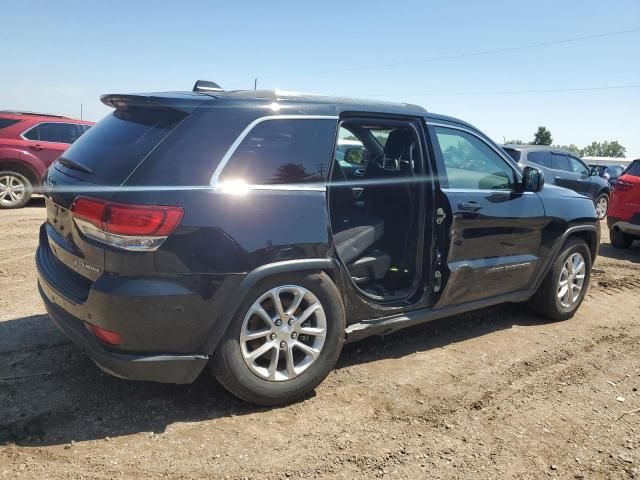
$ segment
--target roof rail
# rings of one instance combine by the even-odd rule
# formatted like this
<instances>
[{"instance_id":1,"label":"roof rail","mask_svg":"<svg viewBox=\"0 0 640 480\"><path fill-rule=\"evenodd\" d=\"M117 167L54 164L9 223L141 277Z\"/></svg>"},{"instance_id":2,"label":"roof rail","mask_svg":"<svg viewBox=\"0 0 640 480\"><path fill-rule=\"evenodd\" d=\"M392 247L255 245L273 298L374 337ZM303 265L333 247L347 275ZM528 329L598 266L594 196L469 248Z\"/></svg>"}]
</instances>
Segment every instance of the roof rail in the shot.
<instances>
[{"instance_id":1,"label":"roof rail","mask_svg":"<svg viewBox=\"0 0 640 480\"><path fill-rule=\"evenodd\" d=\"M205 80L197 80L194 85L193 90L195 92L223 92L224 90L216 83L211 81Z\"/></svg>"},{"instance_id":2,"label":"roof rail","mask_svg":"<svg viewBox=\"0 0 640 480\"><path fill-rule=\"evenodd\" d=\"M40 116L54 117L59 118L73 118L73 117L62 115L45 113L29 111L7 110L0 110L0 113L5 114L27 115Z\"/></svg>"}]
</instances>

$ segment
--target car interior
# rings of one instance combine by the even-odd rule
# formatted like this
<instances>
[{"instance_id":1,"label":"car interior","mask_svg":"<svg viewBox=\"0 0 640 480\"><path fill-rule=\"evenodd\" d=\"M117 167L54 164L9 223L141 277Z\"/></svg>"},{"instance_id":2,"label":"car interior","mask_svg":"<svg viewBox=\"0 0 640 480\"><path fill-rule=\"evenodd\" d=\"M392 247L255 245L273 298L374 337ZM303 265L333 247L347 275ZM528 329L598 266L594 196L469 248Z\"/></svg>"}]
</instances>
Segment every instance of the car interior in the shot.
<instances>
[{"instance_id":1,"label":"car interior","mask_svg":"<svg viewBox=\"0 0 640 480\"><path fill-rule=\"evenodd\" d=\"M368 122L364 120L349 120L341 124L339 138L361 143L365 154L343 156L347 162L352 157L363 163L356 165L357 177L350 176L347 169L338 160L338 156L334 159L329 190L329 205L334 244L340 259L344 262L355 284L364 292L374 297L385 299L406 295L419 276L419 241L421 229L420 216L422 184L417 181L423 167L420 146L414 129L407 122Z\"/></svg>"}]
</instances>

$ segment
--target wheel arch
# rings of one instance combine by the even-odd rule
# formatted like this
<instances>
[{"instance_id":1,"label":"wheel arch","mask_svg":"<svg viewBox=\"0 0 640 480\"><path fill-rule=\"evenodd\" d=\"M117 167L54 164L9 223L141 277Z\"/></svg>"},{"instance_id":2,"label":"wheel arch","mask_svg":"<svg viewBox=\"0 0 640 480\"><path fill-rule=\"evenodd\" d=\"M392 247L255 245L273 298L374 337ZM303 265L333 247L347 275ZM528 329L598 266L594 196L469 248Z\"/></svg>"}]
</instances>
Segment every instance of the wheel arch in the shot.
<instances>
[{"instance_id":1,"label":"wheel arch","mask_svg":"<svg viewBox=\"0 0 640 480\"><path fill-rule=\"evenodd\" d=\"M23 162L17 159L0 159L0 171L5 171L9 170L20 174L26 177L31 183L33 188L37 188L40 184L40 180L36 172L30 167Z\"/></svg>"},{"instance_id":2,"label":"wheel arch","mask_svg":"<svg viewBox=\"0 0 640 480\"><path fill-rule=\"evenodd\" d=\"M225 302L223 309L217 319L204 345L204 351L208 354L213 354L216 349L219 342L223 336L241 304L252 288L260 281L266 278L285 273L294 272L325 272L335 283L335 262L330 258L317 258L313 259L305 259L291 260L269 263L256 268L250 272L244 277L227 302Z\"/></svg>"}]
</instances>

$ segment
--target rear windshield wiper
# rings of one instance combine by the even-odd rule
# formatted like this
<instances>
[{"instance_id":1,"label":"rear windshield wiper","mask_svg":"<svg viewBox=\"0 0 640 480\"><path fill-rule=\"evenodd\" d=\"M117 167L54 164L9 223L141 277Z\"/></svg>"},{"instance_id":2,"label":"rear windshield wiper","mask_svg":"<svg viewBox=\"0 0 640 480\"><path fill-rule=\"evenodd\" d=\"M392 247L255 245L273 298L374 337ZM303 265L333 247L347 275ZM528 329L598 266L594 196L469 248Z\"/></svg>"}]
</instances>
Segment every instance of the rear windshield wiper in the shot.
<instances>
[{"instance_id":1,"label":"rear windshield wiper","mask_svg":"<svg viewBox=\"0 0 640 480\"><path fill-rule=\"evenodd\" d=\"M67 167L73 169L79 170L89 174L93 174L93 170L86 166L72 160L63 157L59 157L61 158L58 158L58 162Z\"/></svg>"}]
</instances>

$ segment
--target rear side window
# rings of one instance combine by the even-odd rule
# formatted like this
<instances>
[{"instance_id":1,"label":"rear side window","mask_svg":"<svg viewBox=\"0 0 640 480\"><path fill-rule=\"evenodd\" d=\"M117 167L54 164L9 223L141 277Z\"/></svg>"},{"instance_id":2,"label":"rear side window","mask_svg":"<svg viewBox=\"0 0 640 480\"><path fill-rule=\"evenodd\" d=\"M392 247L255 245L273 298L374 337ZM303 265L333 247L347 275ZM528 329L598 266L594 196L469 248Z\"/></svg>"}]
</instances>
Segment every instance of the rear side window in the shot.
<instances>
[{"instance_id":1,"label":"rear side window","mask_svg":"<svg viewBox=\"0 0 640 480\"><path fill-rule=\"evenodd\" d=\"M59 122L46 122L38 125L24 134L25 138L32 140L57 143L64 143L71 144L80 136L75 124L71 124Z\"/></svg>"},{"instance_id":2,"label":"rear side window","mask_svg":"<svg viewBox=\"0 0 640 480\"><path fill-rule=\"evenodd\" d=\"M571 172L572 170L567 155L562 154L551 153L551 168L564 171Z\"/></svg>"},{"instance_id":3,"label":"rear side window","mask_svg":"<svg viewBox=\"0 0 640 480\"><path fill-rule=\"evenodd\" d=\"M2 129L13 125L19 122L21 120L14 119L0 118L0 129Z\"/></svg>"},{"instance_id":4,"label":"rear side window","mask_svg":"<svg viewBox=\"0 0 640 480\"><path fill-rule=\"evenodd\" d=\"M220 176L221 181L237 180L256 185L310 183L324 181L332 153L337 121L329 119L275 119L258 123L242 141L229 159Z\"/></svg>"},{"instance_id":5,"label":"rear side window","mask_svg":"<svg viewBox=\"0 0 640 480\"><path fill-rule=\"evenodd\" d=\"M88 167L93 173L93 179L105 184L121 184L137 166L188 114L174 109L155 107L141 108L131 107L116 110L84 133L79 141L75 143L64 153L63 157Z\"/></svg>"},{"instance_id":6,"label":"rear side window","mask_svg":"<svg viewBox=\"0 0 640 480\"><path fill-rule=\"evenodd\" d=\"M527 160L538 165L546 167L551 169L551 156L550 152L546 151L536 151L527 153Z\"/></svg>"}]
</instances>

